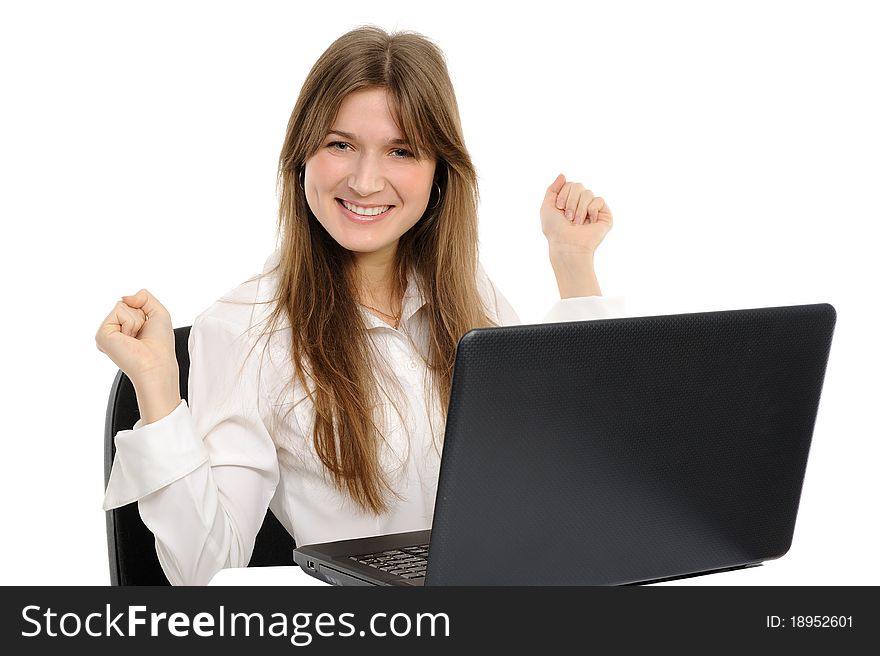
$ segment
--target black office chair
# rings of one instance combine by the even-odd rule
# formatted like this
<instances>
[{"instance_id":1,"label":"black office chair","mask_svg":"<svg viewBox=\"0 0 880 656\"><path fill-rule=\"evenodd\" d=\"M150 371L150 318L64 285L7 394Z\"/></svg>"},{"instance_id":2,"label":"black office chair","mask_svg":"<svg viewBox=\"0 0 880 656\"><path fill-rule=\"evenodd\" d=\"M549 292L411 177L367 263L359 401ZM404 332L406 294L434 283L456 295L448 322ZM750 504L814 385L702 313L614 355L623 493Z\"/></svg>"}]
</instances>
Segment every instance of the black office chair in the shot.
<instances>
[{"instance_id":1,"label":"black office chair","mask_svg":"<svg viewBox=\"0 0 880 656\"><path fill-rule=\"evenodd\" d=\"M170 585L162 570L156 553L154 536L142 522L136 502L106 512L106 521L111 585ZM120 369L111 388L105 423L105 469L104 482L106 487L115 453L114 435L119 431L132 428L140 416L135 391L129 379ZM262 566L295 565L293 558L294 540L270 510L258 534L249 567ZM189 362L188 341L190 326L174 329L177 360L179 367L181 397L187 400Z\"/></svg>"}]
</instances>

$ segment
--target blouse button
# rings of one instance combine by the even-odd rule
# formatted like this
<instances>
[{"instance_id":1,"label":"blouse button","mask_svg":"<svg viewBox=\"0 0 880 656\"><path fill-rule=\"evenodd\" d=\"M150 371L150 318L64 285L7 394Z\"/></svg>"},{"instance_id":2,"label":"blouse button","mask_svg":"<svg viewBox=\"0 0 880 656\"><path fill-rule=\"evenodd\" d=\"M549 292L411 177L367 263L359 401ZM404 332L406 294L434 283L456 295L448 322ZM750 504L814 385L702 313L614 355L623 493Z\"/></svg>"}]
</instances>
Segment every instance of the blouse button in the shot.
<instances>
[{"instance_id":1,"label":"blouse button","mask_svg":"<svg viewBox=\"0 0 880 656\"><path fill-rule=\"evenodd\" d=\"M408 364L409 369L412 370L416 370L418 365L417 364L415 361L411 360L410 360Z\"/></svg>"}]
</instances>

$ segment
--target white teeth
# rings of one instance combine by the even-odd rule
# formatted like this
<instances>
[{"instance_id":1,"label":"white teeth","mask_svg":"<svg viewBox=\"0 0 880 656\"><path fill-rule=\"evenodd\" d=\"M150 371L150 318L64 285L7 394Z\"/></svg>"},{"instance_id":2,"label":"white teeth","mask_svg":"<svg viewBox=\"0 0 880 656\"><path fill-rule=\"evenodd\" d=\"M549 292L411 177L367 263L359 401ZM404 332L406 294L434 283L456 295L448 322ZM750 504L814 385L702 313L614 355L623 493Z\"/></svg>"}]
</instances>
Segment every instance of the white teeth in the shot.
<instances>
[{"instance_id":1,"label":"white teeth","mask_svg":"<svg viewBox=\"0 0 880 656\"><path fill-rule=\"evenodd\" d=\"M350 211L356 214L364 216L374 216L385 212L393 206L385 206L370 208L366 208L351 204L344 200L340 199L342 204Z\"/></svg>"}]
</instances>

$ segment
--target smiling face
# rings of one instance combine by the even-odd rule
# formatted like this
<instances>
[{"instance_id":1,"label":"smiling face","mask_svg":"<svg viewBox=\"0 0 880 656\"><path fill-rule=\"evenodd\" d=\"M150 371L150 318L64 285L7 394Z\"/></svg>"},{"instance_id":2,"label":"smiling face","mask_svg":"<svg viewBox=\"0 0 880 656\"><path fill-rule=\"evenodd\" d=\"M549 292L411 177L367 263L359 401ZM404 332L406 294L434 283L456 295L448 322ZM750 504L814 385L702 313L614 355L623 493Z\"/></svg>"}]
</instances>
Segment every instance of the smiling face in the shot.
<instances>
[{"instance_id":1,"label":"smiling face","mask_svg":"<svg viewBox=\"0 0 880 656\"><path fill-rule=\"evenodd\" d=\"M331 127L318 151L306 161L304 180L305 195L310 209L327 232L344 248L362 255L359 260L366 259L387 264L393 260L399 238L421 218L429 202L436 163L434 159L415 159L391 113L387 91L383 88L372 88L354 92L345 98Z\"/></svg>"}]
</instances>

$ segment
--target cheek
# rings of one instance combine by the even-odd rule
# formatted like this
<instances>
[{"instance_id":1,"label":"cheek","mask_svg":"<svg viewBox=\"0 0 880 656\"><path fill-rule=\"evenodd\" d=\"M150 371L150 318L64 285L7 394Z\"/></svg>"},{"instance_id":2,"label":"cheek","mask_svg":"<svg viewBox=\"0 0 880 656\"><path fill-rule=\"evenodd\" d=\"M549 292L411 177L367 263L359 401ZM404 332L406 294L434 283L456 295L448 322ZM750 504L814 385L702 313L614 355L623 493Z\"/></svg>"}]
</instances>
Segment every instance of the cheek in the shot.
<instances>
[{"instance_id":1,"label":"cheek","mask_svg":"<svg viewBox=\"0 0 880 656\"><path fill-rule=\"evenodd\" d=\"M322 202L326 202L326 194L336 186L339 177L334 177L334 167L332 162L328 162L318 155L307 161L304 187L306 199L313 212L318 215L316 211Z\"/></svg>"},{"instance_id":2,"label":"cheek","mask_svg":"<svg viewBox=\"0 0 880 656\"><path fill-rule=\"evenodd\" d=\"M326 153L320 152L307 161L306 168L307 173L306 178L309 179L314 187L321 191L338 186L340 181L346 177L346 163L339 158L334 157Z\"/></svg>"},{"instance_id":3,"label":"cheek","mask_svg":"<svg viewBox=\"0 0 880 656\"><path fill-rule=\"evenodd\" d=\"M429 170L425 169L413 174L409 181L407 186L408 194L412 202L423 204L427 204L433 189L433 169Z\"/></svg>"}]
</instances>

